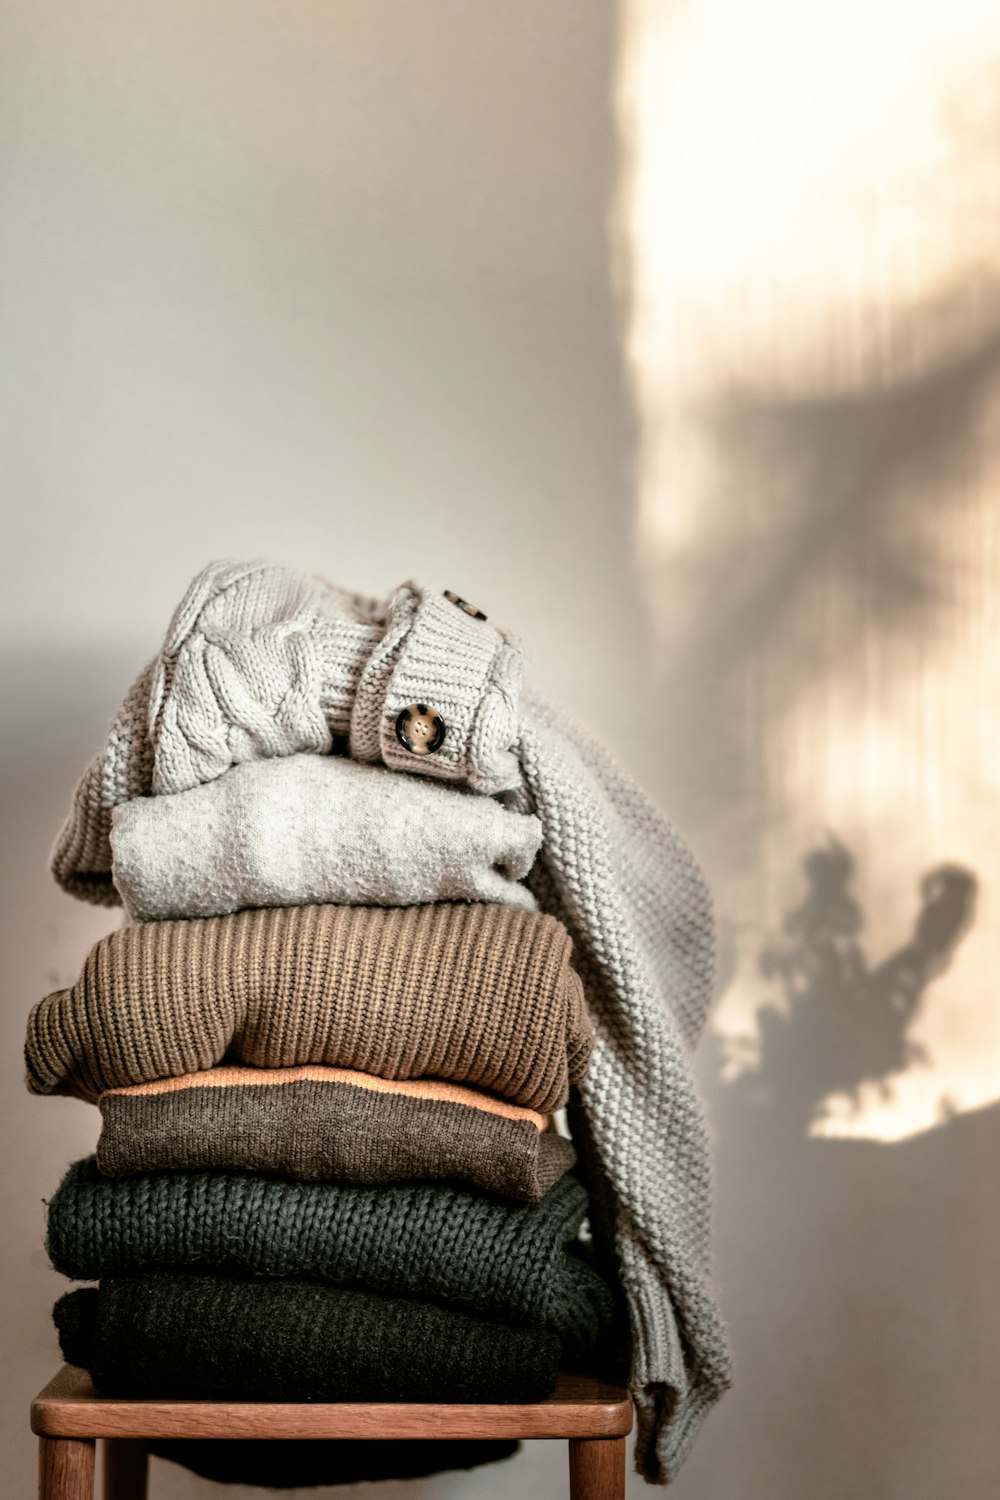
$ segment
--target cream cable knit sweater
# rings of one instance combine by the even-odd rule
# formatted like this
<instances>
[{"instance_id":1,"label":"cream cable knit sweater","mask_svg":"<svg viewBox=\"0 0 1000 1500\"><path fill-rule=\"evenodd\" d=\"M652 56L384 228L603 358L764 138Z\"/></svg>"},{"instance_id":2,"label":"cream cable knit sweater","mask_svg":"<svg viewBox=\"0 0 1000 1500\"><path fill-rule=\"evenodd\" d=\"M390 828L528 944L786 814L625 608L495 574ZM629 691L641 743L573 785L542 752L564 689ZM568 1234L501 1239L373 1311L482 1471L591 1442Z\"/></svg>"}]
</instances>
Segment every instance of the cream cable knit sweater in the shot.
<instances>
[{"instance_id":1,"label":"cream cable knit sweater","mask_svg":"<svg viewBox=\"0 0 1000 1500\"><path fill-rule=\"evenodd\" d=\"M77 788L72 810L52 855L55 879L74 895L99 904L120 904L111 879L111 809L132 797L183 791L214 779L234 764L301 751L330 752L335 738L349 738L352 758L410 771L466 785L492 794L518 785L520 778L515 746L522 653L510 637L472 619L441 596L404 584L385 605L351 595L317 579L265 564L211 564L193 581L173 618L162 651L134 683L111 725L107 745L91 764ZM432 756L416 758L397 739L395 727L400 710L419 701L436 706L448 727L444 745Z\"/></svg>"},{"instance_id":2,"label":"cream cable knit sweater","mask_svg":"<svg viewBox=\"0 0 1000 1500\"><path fill-rule=\"evenodd\" d=\"M709 1149L689 1059L707 1010L713 984L713 922L709 896L697 865L672 827L602 748L551 708L521 692L522 652L513 636L467 614L440 594L407 583L384 605L270 564L213 564L194 580L171 623L163 649L134 685L114 721L107 744L82 779L53 857L54 875L65 888L89 900L115 905L109 836L113 808L131 797L186 790L250 759L330 749L334 736L347 736L351 757L462 784L540 817L544 844L529 881L542 909L558 916L571 931L595 1033L592 1062L573 1111L574 1133L586 1161L596 1238L616 1260L630 1310L633 1384L638 1414L637 1468L654 1483L674 1476L703 1415L731 1381L727 1339L709 1284ZM400 710L419 702L435 707L448 728L441 748L430 756L413 755L395 735Z\"/></svg>"}]
</instances>

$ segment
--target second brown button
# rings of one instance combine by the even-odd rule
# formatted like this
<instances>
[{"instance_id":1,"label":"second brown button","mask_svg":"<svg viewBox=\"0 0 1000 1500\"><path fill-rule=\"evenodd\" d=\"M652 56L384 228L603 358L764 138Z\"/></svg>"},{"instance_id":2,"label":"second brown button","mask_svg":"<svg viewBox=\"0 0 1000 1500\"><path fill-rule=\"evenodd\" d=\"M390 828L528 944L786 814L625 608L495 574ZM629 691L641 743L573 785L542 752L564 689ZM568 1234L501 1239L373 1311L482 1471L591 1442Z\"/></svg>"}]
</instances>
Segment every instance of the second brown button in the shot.
<instances>
[{"instance_id":1,"label":"second brown button","mask_svg":"<svg viewBox=\"0 0 1000 1500\"><path fill-rule=\"evenodd\" d=\"M443 742L446 731L445 722L436 709L424 703L414 703L400 711L396 719L395 728L397 737L404 748L416 755L427 755L436 751Z\"/></svg>"}]
</instances>

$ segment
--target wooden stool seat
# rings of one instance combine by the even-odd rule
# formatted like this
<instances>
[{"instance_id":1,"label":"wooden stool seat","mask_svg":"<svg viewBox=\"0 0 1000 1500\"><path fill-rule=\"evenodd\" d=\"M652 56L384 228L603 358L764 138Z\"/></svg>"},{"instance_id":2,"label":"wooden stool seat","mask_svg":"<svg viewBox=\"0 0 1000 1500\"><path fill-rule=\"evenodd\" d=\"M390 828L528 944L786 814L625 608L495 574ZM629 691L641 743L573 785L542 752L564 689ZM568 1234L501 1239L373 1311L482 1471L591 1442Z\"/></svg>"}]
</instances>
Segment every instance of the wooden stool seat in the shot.
<instances>
[{"instance_id":1,"label":"wooden stool seat","mask_svg":"<svg viewBox=\"0 0 1000 1500\"><path fill-rule=\"evenodd\" d=\"M532 1439L568 1439L570 1444L570 1500L624 1500L625 1438L632 1426L632 1409L628 1391L594 1377L564 1374L548 1400L530 1404L343 1403L315 1404L128 1400L98 1397L85 1370L64 1366L31 1404L31 1428L40 1438L39 1500L93 1500L96 1438L105 1441L104 1500L142 1500L146 1492L146 1442L151 1439Z\"/></svg>"}]
</instances>

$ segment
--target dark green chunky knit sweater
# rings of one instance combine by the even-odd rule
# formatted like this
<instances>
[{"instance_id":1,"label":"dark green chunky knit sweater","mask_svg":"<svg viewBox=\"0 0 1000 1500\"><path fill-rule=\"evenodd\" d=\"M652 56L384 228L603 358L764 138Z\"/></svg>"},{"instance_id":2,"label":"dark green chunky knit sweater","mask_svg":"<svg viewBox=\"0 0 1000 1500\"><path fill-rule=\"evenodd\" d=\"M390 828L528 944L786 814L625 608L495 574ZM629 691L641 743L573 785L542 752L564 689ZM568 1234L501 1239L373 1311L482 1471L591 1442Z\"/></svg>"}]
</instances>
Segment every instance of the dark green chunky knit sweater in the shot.
<instances>
[{"instance_id":1,"label":"dark green chunky knit sweater","mask_svg":"<svg viewBox=\"0 0 1000 1500\"><path fill-rule=\"evenodd\" d=\"M245 1281L210 1275L152 1273L132 1277L106 1278L99 1287L74 1290L60 1299L53 1312L65 1360L88 1369L99 1394L143 1399L341 1402L345 1401L533 1402L543 1400L554 1388L560 1360L559 1338L551 1331L512 1327L427 1303L297 1281Z\"/></svg>"},{"instance_id":2,"label":"dark green chunky knit sweater","mask_svg":"<svg viewBox=\"0 0 1000 1500\"><path fill-rule=\"evenodd\" d=\"M49 1205L47 1249L56 1269L77 1280L169 1269L210 1270L245 1277L298 1277L389 1294L438 1301L503 1321L554 1329L575 1356L593 1349L612 1320L611 1292L572 1246L587 1210L587 1196L576 1178L565 1176L535 1205L513 1205L473 1192L438 1184L404 1184L381 1188L307 1182L229 1172L173 1172L109 1179L100 1174L93 1156L72 1165Z\"/></svg>"}]
</instances>

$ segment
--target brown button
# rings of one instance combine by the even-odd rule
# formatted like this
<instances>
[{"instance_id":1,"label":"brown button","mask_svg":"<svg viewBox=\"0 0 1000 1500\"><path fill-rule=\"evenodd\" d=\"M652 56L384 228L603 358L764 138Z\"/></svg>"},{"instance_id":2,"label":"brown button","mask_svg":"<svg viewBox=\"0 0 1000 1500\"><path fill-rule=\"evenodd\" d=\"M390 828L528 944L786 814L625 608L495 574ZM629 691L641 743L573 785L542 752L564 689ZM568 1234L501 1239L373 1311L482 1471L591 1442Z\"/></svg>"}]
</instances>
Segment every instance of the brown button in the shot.
<instances>
[{"instance_id":1,"label":"brown button","mask_svg":"<svg viewBox=\"0 0 1000 1500\"><path fill-rule=\"evenodd\" d=\"M475 619L484 621L488 618L482 611L452 591L444 590L444 597Z\"/></svg>"},{"instance_id":2,"label":"brown button","mask_svg":"<svg viewBox=\"0 0 1000 1500\"><path fill-rule=\"evenodd\" d=\"M446 724L437 710L423 703L416 703L404 708L397 717L395 727L397 737L404 748L416 755L429 755L439 749L445 738Z\"/></svg>"}]
</instances>

